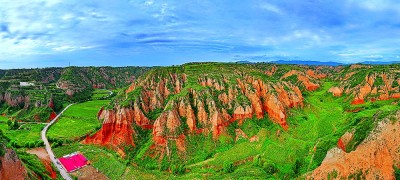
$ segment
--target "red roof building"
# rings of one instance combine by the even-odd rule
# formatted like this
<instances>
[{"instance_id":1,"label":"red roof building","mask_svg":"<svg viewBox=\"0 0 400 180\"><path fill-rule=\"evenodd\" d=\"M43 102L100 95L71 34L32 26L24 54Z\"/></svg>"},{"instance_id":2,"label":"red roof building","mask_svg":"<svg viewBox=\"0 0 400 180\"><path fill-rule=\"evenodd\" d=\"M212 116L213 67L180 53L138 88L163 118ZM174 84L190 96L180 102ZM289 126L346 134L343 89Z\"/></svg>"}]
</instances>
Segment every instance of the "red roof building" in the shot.
<instances>
[{"instance_id":1,"label":"red roof building","mask_svg":"<svg viewBox=\"0 0 400 180\"><path fill-rule=\"evenodd\" d=\"M67 171L69 173L79 169L87 165L88 164L88 160L82 154L78 153L72 153L72 154L64 156L61 158L59 158L59 160L60 162Z\"/></svg>"}]
</instances>

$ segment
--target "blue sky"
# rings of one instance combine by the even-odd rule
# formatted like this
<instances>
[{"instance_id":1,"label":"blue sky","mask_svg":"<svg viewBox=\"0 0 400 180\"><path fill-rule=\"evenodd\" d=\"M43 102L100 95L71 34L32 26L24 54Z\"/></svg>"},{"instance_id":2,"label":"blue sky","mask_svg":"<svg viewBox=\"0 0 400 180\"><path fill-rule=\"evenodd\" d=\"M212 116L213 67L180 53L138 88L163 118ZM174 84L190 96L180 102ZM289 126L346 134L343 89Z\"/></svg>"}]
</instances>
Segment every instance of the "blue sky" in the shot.
<instances>
[{"instance_id":1,"label":"blue sky","mask_svg":"<svg viewBox=\"0 0 400 180\"><path fill-rule=\"evenodd\" d=\"M393 0L280 0L263 1L259 0L225 0L213 1L205 0L171 1L145 0L70 0L66 1L58 0L0 0L0 68L22 68L56 66L67 66L70 61L72 65L85 66L93 65L98 66L108 65L116 66L139 65L143 66L180 64L195 61L219 61L226 62L244 60L252 61L297 60L333 61L347 63L366 61L400 61L400 3Z\"/></svg>"}]
</instances>

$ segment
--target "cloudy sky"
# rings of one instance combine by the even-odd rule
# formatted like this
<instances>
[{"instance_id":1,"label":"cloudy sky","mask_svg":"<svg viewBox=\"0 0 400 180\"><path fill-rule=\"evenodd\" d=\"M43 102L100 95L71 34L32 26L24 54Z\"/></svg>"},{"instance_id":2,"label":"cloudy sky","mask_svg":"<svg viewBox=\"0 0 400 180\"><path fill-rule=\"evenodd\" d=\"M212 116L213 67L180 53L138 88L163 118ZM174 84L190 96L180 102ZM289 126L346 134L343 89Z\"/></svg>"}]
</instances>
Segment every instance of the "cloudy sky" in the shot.
<instances>
[{"instance_id":1,"label":"cloudy sky","mask_svg":"<svg viewBox=\"0 0 400 180\"><path fill-rule=\"evenodd\" d=\"M366 61L400 61L400 2L393 0L277 0L262 1L258 0L221 0L217 1L211 0L164 1L154 0L65 0L0 0L0 68L40 67L53 66L67 66L69 62L73 65L84 66L93 65L97 66L106 65L118 66L135 65L170 65L196 61L234 61L245 60L252 61L291 60L305 60L334 61L348 63Z\"/></svg>"}]
</instances>

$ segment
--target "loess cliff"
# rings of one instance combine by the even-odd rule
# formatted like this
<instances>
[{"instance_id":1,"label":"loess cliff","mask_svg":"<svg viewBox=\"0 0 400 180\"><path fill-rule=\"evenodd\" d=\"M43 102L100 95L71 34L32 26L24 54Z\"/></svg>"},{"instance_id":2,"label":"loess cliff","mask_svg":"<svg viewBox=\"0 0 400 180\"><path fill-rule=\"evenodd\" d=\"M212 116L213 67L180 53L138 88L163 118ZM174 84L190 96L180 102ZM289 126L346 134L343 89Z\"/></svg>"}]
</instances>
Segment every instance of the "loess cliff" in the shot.
<instances>
[{"instance_id":1,"label":"loess cliff","mask_svg":"<svg viewBox=\"0 0 400 180\"><path fill-rule=\"evenodd\" d=\"M392 116L392 121L397 118L397 122L393 123L387 118L379 123L369 136L353 151L347 153L343 150L339 148L332 148L327 154L321 165L311 173L308 178L311 179L324 179L328 177L333 177L333 173L339 179L361 176L364 179L395 179L394 172L394 167L400 168L400 158L399 153L400 143L397 138L392 137L400 137L400 124L398 120L400 119L400 111L396 115ZM347 132L344 139L347 139L352 136Z\"/></svg>"},{"instance_id":2,"label":"loess cliff","mask_svg":"<svg viewBox=\"0 0 400 180\"><path fill-rule=\"evenodd\" d=\"M308 69L298 68L294 70L268 65L257 67L246 65L229 65L209 64L195 65L184 65L180 67L160 68L152 70L140 78L119 94L109 106L99 111L99 117L103 122L102 128L95 134L86 138L83 142L88 143L99 144L116 149L122 154L125 146L137 146L135 140L138 136L136 130L151 131L152 147L160 157L171 154L170 143L175 144L178 153L185 153L187 135L210 136L216 140L222 135L229 135L227 129L234 123L241 124L245 121L252 119L256 121L271 121L279 125L286 130L291 127L286 120L288 116L289 109L302 107L304 103L303 92L316 90L319 86L319 80L327 76L319 69Z\"/></svg>"},{"instance_id":3,"label":"loess cliff","mask_svg":"<svg viewBox=\"0 0 400 180\"><path fill-rule=\"evenodd\" d=\"M0 179L11 179L20 180L27 179L28 177L28 173L20 159L18 157L15 151L11 149L5 149L5 153L3 157L0 157Z\"/></svg>"}]
</instances>

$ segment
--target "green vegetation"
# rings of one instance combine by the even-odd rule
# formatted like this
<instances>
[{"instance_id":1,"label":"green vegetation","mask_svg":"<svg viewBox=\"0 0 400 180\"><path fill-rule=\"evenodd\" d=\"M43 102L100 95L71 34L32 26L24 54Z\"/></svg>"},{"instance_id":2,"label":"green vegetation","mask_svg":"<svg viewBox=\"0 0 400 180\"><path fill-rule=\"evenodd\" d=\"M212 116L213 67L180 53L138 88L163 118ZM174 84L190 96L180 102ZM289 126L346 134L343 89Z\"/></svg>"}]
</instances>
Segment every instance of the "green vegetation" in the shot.
<instances>
[{"instance_id":1,"label":"green vegetation","mask_svg":"<svg viewBox=\"0 0 400 180\"><path fill-rule=\"evenodd\" d=\"M400 168L396 167L394 167L395 171L395 177L397 180L400 179Z\"/></svg>"},{"instance_id":2,"label":"green vegetation","mask_svg":"<svg viewBox=\"0 0 400 180\"><path fill-rule=\"evenodd\" d=\"M93 100L95 101L90 101L82 103L72 105L70 108L65 111L56 124L53 125L48 131L48 137L52 140L56 139L69 140L73 140L78 139L96 131L101 127L101 123L97 118L97 114L101 107L105 105L110 101L107 100Z\"/></svg>"},{"instance_id":3,"label":"green vegetation","mask_svg":"<svg viewBox=\"0 0 400 180\"><path fill-rule=\"evenodd\" d=\"M10 139L10 145L17 148L20 147L25 147L30 148L43 146L43 141L41 140L40 133L42 129L43 129L45 125L43 124L32 124L28 123L30 124L21 124L20 128L16 130L8 130L4 132L4 135Z\"/></svg>"},{"instance_id":4,"label":"green vegetation","mask_svg":"<svg viewBox=\"0 0 400 180\"><path fill-rule=\"evenodd\" d=\"M226 173L232 173L234 170L234 166L232 162L225 162L223 165L223 172Z\"/></svg>"}]
</instances>

